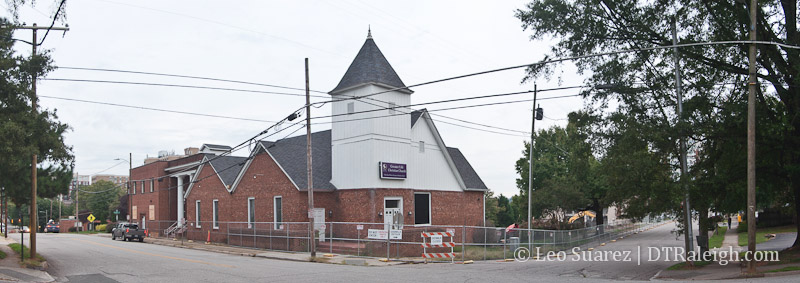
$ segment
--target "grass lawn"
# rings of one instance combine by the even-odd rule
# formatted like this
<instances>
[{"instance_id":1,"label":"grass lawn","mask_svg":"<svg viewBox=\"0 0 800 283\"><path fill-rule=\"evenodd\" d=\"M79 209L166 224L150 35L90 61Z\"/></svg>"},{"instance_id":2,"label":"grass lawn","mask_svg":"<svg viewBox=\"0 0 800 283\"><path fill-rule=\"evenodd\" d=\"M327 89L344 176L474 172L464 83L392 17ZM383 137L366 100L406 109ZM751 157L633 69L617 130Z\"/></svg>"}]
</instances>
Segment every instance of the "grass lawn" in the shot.
<instances>
[{"instance_id":1,"label":"grass lawn","mask_svg":"<svg viewBox=\"0 0 800 283\"><path fill-rule=\"evenodd\" d=\"M724 239L724 236L727 230L727 227L718 227L718 233L709 238L709 249L718 248L720 248Z\"/></svg>"},{"instance_id":2,"label":"grass lawn","mask_svg":"<svg viewBox=\"0 0 800 283\"><path fill-rule=\"evenodd\" d=\"M765 237L766 234L771 234L791 232L796 232L797 230L796 226L792 225L784 226L764 228L756 228L756 243L762 243L768 241ZM745 228L743 229L737 229L739 246L747 246L747 229ZM739 227L746 227L747 223L745 222L741 222Z\"/></svg>"},{"instance_id":3,"label":"grass lawn","mask_svg":"<svg viewBox=\"0 0 800 283\"><path fill-rule=\"evenodd\" d=\"M30 259L30 253L28 247L20 245L19 243L12 243L12 244L7 245L19 255L21 251L24 252L25 258L23 265L30 267L40 267L45 260L38 252L35 259Z\"/></svg>"},{"instance_id":4,"label":"grass lawn","mask_svg":"<svg viewBox=\"0 0 800 283\"><path fill-rule=\"evenodd\" d=\"M0 252L0 259L4 259L8 256L7 255L5 252L1 251Z\"/></svg>"},{"instance_id":5,"label":"grass lawn","mask_svg":"<svg viewBox=\"0 0 800 283\"><path fill-rule=\"evenodd\" d=\"M674 265L666 269L669 270L689 270L697 268L703 267L712 263L712 261L696 261L692 263L695 265L692 268L691 266L687 266L687 262L682 262Z\"/></svg>"}]
</instances>

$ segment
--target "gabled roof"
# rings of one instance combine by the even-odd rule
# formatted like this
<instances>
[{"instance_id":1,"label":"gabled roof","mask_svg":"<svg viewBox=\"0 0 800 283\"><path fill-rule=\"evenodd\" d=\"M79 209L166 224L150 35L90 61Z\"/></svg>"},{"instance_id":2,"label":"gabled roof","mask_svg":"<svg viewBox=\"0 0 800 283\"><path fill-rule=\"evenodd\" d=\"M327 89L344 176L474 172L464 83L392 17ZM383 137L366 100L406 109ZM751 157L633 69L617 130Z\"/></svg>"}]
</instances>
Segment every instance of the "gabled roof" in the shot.
<instances>
[{"instance_id":1,"label":"gabled roof","mask_svg":"<svg viewBox=\"0 0 800 283\"><path fill-rule=\"evenodd\" d=\"M471 165L460 151L458 148L447 147L447 150L464 182L467 190L488 190L488 188Z\"/></svg>"},{"instance_id":2,"label":"gabled roof","mask_svg":"<svg viewBox=\"0 0 800 283\"><path fill-rule=\"evenodd\" d=\"M306 136L302 135L281 140L277 142L266 141L262 141L261 144L269 153L297 187L302 191L307 190L307 173ZM312 133L312 146L313 184L314 190L331 191L336 190L336 187L330 183L332 177L331 142L331 130Z\"/></svg>"},{"instance_id":3,"label":"gabled roof","mask_svg":"<svg viewBox=\"0 0 800 283\"><path fill-rule=\"evenodd\" d=\"M398 91L409 93L413 92L408 89L379 49L369 34L367 39L347 70L339 83L329 94L335 94L352 88L371 83L394 88L406 88Z\"/></svg>"},{"instance_id":4,"label":"gabled roof","mask_svg":"<svg viewBox=\"0 0 800 283\"><path fill-rule=\"evenodd\" d=\"M209 157L209 163L217 174L225 187L228 189L234 182L247 159L246 157L226 156L221 156L217 157Z\"/></svg>"}]
</instances>

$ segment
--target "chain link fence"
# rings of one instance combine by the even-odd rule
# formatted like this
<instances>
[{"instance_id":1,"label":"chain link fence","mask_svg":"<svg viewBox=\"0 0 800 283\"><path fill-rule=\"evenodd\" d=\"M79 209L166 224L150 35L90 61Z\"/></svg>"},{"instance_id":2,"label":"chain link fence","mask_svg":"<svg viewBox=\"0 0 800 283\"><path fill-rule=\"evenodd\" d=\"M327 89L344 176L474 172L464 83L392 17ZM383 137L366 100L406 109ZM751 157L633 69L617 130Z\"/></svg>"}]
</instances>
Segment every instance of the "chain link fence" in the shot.
<instances>
[{"instance_id":1,"label":"chain link fence","mask_svg":"<svg viewBox=\"0 0 800 283\"><path fill-rule=\"evenodd\" d=\"M381 223L326 222L318 227L317 242L317 252L367 257L418 260L423 252L421 233L426 232L451 232L455 236L443 238L445 242L455 242L456 260L498 260L513 259L515 250L520 247L524 247L535 253L566 251L578 247L582 250L628 235L639 232L662 223L662 220L642 222L620 221L603 225L569 230L517 229L495 227L457 226L447 225L407 225L396 227ZM205 221L198 223L188 223L185 229L179 229L176 233L168 235L164 233L175 222L159 221L145 221L151 237L166 237L186 240L203 241L257 249L292 252L311 252L309 222L216 222ZM385 230L391 228L389 239L376 237L378 230ZM451 248L427 248L428 253L448 253Z\"/></svg>"}]
</instances>

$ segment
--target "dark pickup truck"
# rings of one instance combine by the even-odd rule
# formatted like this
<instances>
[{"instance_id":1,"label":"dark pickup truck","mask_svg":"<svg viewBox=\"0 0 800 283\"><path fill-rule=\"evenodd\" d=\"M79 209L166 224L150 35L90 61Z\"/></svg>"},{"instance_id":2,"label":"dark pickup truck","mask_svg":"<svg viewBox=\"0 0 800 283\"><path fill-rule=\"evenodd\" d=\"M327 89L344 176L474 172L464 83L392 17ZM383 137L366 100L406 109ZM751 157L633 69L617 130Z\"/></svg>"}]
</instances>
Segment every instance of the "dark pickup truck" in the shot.
<instances>
[{"instance_id":1,"label":"dark pickup truck","mask_svg":"<svg viewBox=\"0 0 800 283\"><path fill-rule=\"evenodd\" d=\"M117 240L115 239L120 238L124 240L131 241L134 239L138 239L139 242L143 242L144 238L146 237L147 231L143 229L139 229L138 224L132 223L134 224L128 223L118 223L112 231L112 240Z\"/></svg>"}]
</instances>

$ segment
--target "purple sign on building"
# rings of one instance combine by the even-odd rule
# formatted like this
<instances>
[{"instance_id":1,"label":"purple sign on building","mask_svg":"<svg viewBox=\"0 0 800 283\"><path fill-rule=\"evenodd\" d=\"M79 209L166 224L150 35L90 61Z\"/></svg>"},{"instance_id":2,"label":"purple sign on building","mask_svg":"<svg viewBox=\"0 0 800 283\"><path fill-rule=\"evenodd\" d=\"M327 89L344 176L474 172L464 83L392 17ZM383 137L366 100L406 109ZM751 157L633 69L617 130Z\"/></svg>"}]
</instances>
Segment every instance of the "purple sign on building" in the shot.
<instances>
[{"instance_id":1,"label":"purple sign on building","mask_svg":"<svg viewBox=\"0 0 800 283\"><path fill-rule=\"evenodd\" d=\"M403 164L383 162L379 162L380 170L380 178L385 179L406 179L407 175L407 165Z\"/></svg>"}]
</instances>

